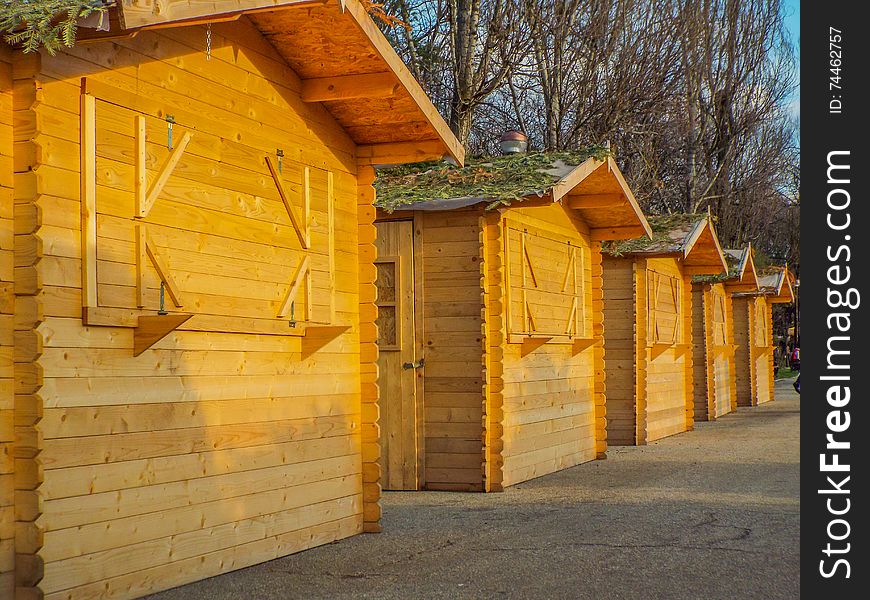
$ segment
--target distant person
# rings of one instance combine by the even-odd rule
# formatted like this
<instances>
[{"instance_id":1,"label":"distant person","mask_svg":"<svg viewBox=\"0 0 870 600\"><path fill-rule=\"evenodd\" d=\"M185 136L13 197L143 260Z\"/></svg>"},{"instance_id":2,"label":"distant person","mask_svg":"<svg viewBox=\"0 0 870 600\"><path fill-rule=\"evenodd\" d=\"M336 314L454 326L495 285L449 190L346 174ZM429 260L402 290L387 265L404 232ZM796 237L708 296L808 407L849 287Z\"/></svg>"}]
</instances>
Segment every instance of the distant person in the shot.
<instances>
[{"instance_id":1,"label":"distant person","mask_svg":"<svg viewBox=\"0 0 870 600\"><path fill-rule=\"evenodd\" d=\"M773 361L774 375L776 379L779 369L779 365L781 352L779 346L775 346L773 352Z\"/></svg>"},{"instance_id":2,"label":"distant person","mask_svg":"<svg viewBox=\"0 0 870 600\"><path fill-rule=\"evenodd\" d=\"M790 357L791 361L791 368L796 371L800 371L800 353L799 346L796 345L793 350Z\"/></svg>"}]
</instances>

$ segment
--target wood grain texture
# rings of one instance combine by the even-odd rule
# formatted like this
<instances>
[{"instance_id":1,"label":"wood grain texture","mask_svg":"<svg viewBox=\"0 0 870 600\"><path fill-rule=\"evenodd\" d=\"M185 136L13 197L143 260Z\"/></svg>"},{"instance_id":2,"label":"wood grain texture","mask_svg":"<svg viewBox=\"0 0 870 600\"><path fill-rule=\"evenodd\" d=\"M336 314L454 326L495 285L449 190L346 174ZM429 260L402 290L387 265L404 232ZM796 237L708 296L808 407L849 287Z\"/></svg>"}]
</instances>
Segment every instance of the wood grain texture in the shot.
<instances>
[{"instance_id":1,"label":"wood grain texture","mask_svg":"<svg viewBox=\"0 0 870 600\"><path fill-rule=\"evenodd\" d=\"M606 257L603 262L604 276L604 313L606 390L607 438L611 445L642 445L692 428L692 414L693 362L690 348L692 336L691 287L677 260L670 258L622 258Z\"/></svg>"},{"instance_id":2,"label":"wood grain texture","mask_svg":"<svg viewBox=\"0 0 870 600\"><path fill-rule=\"evenodd\" d=\"M602 311L600 286L593 287L593 270L600 270L596 244L590 240L585 223L560 204L525 204L508 209L506 217L530 232L541 232L549 239L560 240L564 249L569 239L572 246L581 250L577 253L578 299L583 308L577 314L583 318L577 329L587 336L598 335L598 343L575 354L572 344L544 343L526 355L521 345L504 339L501 348L501 361L489 367L501 376L503 421L503 485L507 486L594 459L604 449L606 424L603 407L604 375L599 353L603 338L602 323L593 321L593 315ZM550 254L544 252L537 256L536 273L539 277L554 277L557 287L563 283L566 262L559 264L556 255L564 257L564 253ZM505 258L509 273L515 273L521 264L512 264L508 254ZM546 311L538 310L538 319L543 324L549 317ZM516 301L512 289L511 304ZM564 328L564 318L558 324Z\"/></svg>"},{"instance_id":3,"label":"wood grain texture","mask_svg":"<svg viewBox=\"0 0 870 600\"><path fill-rule=\"evenodd\" d=\"M373 253L371 170L357 175L354 144L327 111L301 101L296 77L249 25L238 25L235 42L222 43L209 65L182 31L151 33L115 44L83 44L43 61L38 79L20 87L22 141L41 145L39 167L16 179L16 214L21 284L17 291L16 430L18 567L18 584L50 597L133 597L290 553L378 527L377 394L370 263ZM310 267L316 299L305 306L336 329L313 349L275 317L304 252L280 191L298 206L302 224L310 222ZM90 259L87 237L82 237L80 106L82 76L94 100L95 205L84 214L95 235L95 325L82 323L83 263ZM136 317L156 310L160 282L171 272L175 290L195 317L134 357ZM278 148L285 150L279 190L266 162ZM163 187L145 215L138 213L148 181ZM167 147L166 113L174 115L175 151ZM268 322L272 331L243 331L245 323ZM147 260L149 251L162 257L162 274Z\"/></svg>"},{"instance_id":4,"label":"wood grain texture","mask_svg":"<svg viewBox=\"0 0 870 600\"><path fill-rule=\"evenodd\" d=\"M13 107L14 100L11 56L0 54L0 118L0 351L6 357L12 357L14 352L15 264L14 207L13 203L15 174L13 165L14 115ZM15 363L7 358L0 365L0 597L13 598L15 591L15 512L14 508L15 486L15 455L14 451L16 404L14 389Z\"/></svg>"},{"instance_id":5,"label":"wood grain texture","mask_svg":"<svg viewBox=\"0 0 870 600\"><path fill-rule=\"evenodd\" d=\"M422 255L423 297L423 333L421 351L425 353L426 363L423 369L425 417L425 488L430 489L480 491L484 489L484 394L483 335L481 272L482 259L479 224L481 213L477 210L417 214L417 222Z\"/></svg>"}]
</instances>

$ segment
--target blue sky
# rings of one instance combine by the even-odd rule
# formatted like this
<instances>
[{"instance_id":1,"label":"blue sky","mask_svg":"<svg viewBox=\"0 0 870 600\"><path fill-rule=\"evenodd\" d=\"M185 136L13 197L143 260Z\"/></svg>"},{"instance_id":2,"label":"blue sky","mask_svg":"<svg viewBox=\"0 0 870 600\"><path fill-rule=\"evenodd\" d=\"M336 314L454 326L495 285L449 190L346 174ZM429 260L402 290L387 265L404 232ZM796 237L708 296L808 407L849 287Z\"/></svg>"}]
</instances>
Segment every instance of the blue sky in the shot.
<instances>
[{"instance_id":1,"label":"blue sky","mask_svg":"<svg viewBox=\"0 0 870 600\"><path fill-rule=\"evenodd\" d=\"M800 64L799 44L800 36L800 0L784 0L786 20L786 26L790 33L797 57L799 70ZM799 85L792 95L790 102L792 111L798 116L800 115L800 89ZM800 81L799 76L800 74L798 70L798 85Z\"/></svg>"}]
</instances>

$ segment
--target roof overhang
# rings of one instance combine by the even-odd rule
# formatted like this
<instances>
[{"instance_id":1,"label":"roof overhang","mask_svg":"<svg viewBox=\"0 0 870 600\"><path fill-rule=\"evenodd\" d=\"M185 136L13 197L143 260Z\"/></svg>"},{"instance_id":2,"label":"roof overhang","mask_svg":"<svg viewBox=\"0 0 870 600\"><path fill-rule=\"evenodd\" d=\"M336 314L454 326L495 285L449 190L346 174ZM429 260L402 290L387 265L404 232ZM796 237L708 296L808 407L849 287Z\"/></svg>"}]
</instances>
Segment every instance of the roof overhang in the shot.
<instances>
[{"instance_id":1,"label":"roof overhang","mask_svg":"<svg viewBox=\"0 0 870 600\"><path fill-rule=\"evenodd\" d=\"M753 258L754 251L750 243L742 252L741 258L736 275L724 281L727 290L732 293L739 292L750 292L758 290L759 286L759 281Z\"/></svg>"},{"instance_id":2,"label":"roof overhang","mask_svg":"<svg viewBox=\"0 0 870 600\"><path fill-rule=\"evenodd\" d=\"M607 160L587 159L562 178L551 190L552 200L560 202L577 211L588 225L592 239L601 241L631 239L653 235L649 224L626 181L612 158L608 156Z\"/></svg>"},{"instance_id":3,"label":"roof overhang","mask_svg":"<svg viewBox=\"0 0 870 600\"><path fill-rule=\"evenodd\" d=\"M728 265L713 224L712 218L709 214L706 219L699 220L693 229L687 236L682 245L681 257L683 266L683 273L687 275L716 275L728 272Z\"/></svg>"},{"instance_id":4,"label":"roof overhang","mask_svg":"<svg viewBox=\"0 0 870 600\"><path fill-rule=\"evenodd\" d=\"M758 280L759 284L757 290L749 292L743 292L735 294L736 297L745 297L764 296L768 302L775 303L793 303L795 299L793 283L793 276L787 267L779 267L772 271L764 273Z\"/></svg>"},{"instance_id":5,"label":"roof overhang","mask_svg":"<svg viewBox=\"0 0 870 600\"><path fill-rule=\"evenodd\" d=\"M779 270L779 283L775 294L771 294L768 300L772 303L793 303L795 300L794 290L792 281L793 277L787 266Z\"/></svg>"},{"instance_id":6,"label":"roof overhang","mask_svg":"<svg viewBox=\"0 0 870 600\"><path fill-rule=\"evenodd\" d=\"M132 35L144 30L226 22L246 18L257 28L301 79L302 101L322 103L357 145L358 162L365 164L398 164L440 159L448 155L462 165L464 161L464 149L421 87L372 20L359 0L212 0L199 2L191 0L118 0L117 17L111 14L112 32L81 31L82 42Z\"/></svg>"}]
</instances>

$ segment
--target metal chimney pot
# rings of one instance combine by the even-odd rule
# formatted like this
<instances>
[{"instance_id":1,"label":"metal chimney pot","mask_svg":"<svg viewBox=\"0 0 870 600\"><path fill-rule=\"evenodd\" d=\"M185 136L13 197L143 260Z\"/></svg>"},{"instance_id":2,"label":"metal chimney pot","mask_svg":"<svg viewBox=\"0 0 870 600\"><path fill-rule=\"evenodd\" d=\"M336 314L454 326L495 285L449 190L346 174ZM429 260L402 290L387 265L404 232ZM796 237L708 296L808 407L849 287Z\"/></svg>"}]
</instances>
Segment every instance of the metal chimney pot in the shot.
<instances>
[{"instance_id":1,"label":"metal chimney pot","mask_svg":"<svg viewBox=\"0 0 870 600\"><path fill-rule=\"evenodd\" d=\"M505 133L501 137L499 143L502 154L516 154L526 152L528 144L528 139L526 135L521 132L512 130Z\"/></svg>"}]
</instances>

